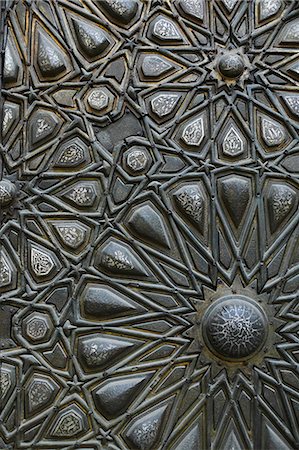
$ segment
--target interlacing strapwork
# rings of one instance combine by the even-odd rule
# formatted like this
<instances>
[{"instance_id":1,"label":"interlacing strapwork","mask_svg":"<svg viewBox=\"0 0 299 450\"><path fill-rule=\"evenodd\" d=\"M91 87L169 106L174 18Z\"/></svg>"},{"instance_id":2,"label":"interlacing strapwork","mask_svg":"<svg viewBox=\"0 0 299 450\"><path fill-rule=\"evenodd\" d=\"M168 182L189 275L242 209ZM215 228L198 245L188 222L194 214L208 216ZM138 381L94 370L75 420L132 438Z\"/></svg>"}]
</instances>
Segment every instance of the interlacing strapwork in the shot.
<instances>
[{"instance_id":1,"label":"interlacing strapwork","mask_svg":"<svg viewBox=\"0 0 299 450\"><path fill-rule=\"evenodd\" d=\"M299 121L299 8L297 0L9 0L2 3L3 82L1 91L0 264L0 449L160 450L257 449L289 450L299 448L298 337L299 243L298 229Z\"/></svg>"}]
</instances>

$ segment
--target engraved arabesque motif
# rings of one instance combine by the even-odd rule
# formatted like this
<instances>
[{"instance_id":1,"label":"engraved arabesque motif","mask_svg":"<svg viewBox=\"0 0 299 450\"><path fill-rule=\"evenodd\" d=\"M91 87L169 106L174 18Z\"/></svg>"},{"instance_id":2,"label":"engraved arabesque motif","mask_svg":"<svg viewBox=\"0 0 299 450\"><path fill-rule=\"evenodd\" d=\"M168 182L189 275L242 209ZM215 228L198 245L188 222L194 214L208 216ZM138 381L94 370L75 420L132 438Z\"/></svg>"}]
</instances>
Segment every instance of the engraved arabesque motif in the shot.
<instances>
[{"instance_id":1,"label":"engraved arabesque motif","mask_svg":"<svg viewBox=\"0 0 299 450\"><path fill-rule=\"evenodd\" d=\"M211 347L211 351L215 352L222 357L229 358L233 360L248 357L257 352L263 343L267 332L266 318L260 308L245 298L235 296L230 298L220 298L217 303L211 306L206 313L206 317L203 322L204 331L208 345Z\"/></svg>"}]
</instances>

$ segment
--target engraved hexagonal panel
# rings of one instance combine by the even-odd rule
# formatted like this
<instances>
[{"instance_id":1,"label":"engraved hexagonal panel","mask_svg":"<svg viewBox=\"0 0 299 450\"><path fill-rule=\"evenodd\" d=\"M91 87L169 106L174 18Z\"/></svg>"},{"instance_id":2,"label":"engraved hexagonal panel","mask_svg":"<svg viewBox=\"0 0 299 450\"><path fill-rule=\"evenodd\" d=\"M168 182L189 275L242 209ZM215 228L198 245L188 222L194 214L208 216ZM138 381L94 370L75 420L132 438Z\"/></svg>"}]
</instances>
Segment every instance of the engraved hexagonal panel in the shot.
<instances>
[{"instance_id":1,"label":"engraved hexagonal panel","mask_svg":"<svg viewBox=\"0 0 299 450\"><path fill-rule=\"evenodd\" d=\"M53 324L49 317L42 313L32 313L25 319L23 323L23 327L24 337L30 340L35 343L46 341L50 336L53 329Z\"/></svg>"}]
</instances>

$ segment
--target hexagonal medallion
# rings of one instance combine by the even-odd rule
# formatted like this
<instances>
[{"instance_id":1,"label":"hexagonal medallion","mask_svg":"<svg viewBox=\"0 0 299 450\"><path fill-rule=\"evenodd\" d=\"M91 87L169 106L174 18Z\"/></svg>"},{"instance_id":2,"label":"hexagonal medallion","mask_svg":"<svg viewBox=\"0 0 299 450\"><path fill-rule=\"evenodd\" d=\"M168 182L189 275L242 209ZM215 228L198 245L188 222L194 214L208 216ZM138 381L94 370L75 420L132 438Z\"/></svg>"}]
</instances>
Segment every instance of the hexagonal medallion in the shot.
<instances>
[{"instance_id":1,"label":"hexagonal medallion","mask_svg":"<svg viewBox=\"0 0 299 450\"><path fill-rule=\"evenodd\" d=\"M127 151L124 157L125 161L125 164L129 170L135 173L139 173L143 171L147 168L149 164L150 158L149 154L146 148L141 146L134 146L128 151Z\"/></svg>"},{"instance_id":2,"label":"hexagonal medallion","mask_svg":"<svg viewBox=\"0 0 299 450\"><path fill-rule=\"evenodd\" d=\"M53 325L49 318L46 314L34 312L27 317L24 321L24 333L30 340L35 342L46 341L49 337L53 329Z\"/></svg>"}]
</instances>

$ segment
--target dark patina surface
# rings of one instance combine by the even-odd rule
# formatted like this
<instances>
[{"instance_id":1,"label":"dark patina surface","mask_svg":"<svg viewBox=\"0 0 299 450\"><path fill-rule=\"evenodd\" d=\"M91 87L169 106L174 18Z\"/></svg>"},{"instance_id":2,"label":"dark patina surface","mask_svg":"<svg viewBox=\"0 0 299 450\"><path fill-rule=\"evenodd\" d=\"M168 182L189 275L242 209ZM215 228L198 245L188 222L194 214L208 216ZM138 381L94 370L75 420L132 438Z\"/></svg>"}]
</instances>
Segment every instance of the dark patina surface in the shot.
<instances>
[{"instance_id":1,"label":"dark patina surface","mask_svg":"<svg viewBox=\"0 0 299 450\"><path fill-rule=\"evenodd\" d=\"M67 450L297 450L299 441L298 320L299 255L298 239L299 111L299 8L296 0L10 0L1 2L1 59L0 288L0 449Z\"/></svg>"}]
</instances>

